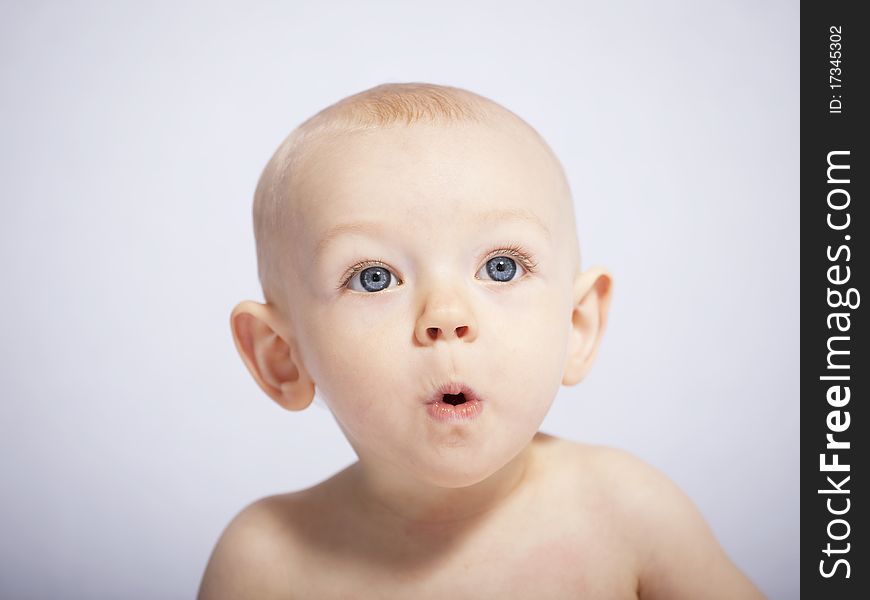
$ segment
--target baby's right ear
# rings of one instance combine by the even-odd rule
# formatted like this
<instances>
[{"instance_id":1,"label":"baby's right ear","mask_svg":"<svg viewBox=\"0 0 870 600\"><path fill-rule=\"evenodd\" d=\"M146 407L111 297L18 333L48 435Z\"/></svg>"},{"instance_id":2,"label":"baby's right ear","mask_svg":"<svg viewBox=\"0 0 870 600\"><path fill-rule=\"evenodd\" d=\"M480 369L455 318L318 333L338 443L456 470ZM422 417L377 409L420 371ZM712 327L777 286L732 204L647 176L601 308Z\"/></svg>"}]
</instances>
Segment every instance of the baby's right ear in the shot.
<instances>
[{"instance_id":1,"label":"baby's right ear","mask_svg":"<svg viewBox=\"0 0 870 600\"><path fill-rule=\"evenodd\" d=\"M265 393L285 409L295 411L304 409L313 401L315 390L314 384L300 360L297 352L278 332L287 326L272 307L252 301L243 301L236 306L231 313L230 322L233 338L237 349L245 364L255 380Z\"/></svg>"}]
</instances>

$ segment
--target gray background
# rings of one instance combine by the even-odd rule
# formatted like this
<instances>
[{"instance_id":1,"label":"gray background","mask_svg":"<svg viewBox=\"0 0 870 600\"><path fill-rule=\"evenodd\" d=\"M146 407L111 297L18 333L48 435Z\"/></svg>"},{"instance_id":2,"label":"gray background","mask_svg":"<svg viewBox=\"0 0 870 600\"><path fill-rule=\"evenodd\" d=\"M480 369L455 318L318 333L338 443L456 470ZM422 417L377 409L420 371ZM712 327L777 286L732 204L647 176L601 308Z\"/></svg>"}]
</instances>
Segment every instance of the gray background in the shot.
<instances>
[{"instance_id":1,"label":"gray background","mask_svg":"<svg viewBox=\"0 0 870 600\"><path fill-rule=\"evenodd\" d=\"M624 447L663 470L695 500L729 555L772 598L798 598L798 283L799 16L797 2L361 2L3 3L0 21L0 97L2 218L0 222L0 330L2 334L0 448L0 596L20 598L188 598L194 595L213 544L230 517L256 497L311 486L356 459L328 412L319 404L302 413L283 412L256 387L233 348L227 318L240 299L259 299L250 211L255 180L277 144L298 122L343 96L386 81L427 81L467 87L507 105L539 130L562 159L574 190L585 266L599 263L612 269L616 285L609 327L596 367L580 387L562 388L542 430L564 437Z\"/></svg>"}]
</instances>

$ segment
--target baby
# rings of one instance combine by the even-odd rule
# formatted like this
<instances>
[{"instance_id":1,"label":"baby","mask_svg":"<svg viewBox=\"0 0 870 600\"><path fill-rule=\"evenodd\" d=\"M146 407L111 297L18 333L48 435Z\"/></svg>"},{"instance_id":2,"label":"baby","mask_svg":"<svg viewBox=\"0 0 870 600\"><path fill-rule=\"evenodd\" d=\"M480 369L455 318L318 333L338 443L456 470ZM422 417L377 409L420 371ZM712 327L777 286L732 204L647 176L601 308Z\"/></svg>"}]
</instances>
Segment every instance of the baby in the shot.
<instances>
[{"instance_id":1,"label":"baby","mask_svg":"<svg viewBox=\"0 0 870 600\"><path fill-rule=\"evenodd\" d=\"M263 172L255 194L254 216L259 272L266 303L243 301L232 312L231 325L236 347L257 384L279 405L294 412L309 407L318 391L359 460L315 487L254 501L232 520L216 545L200 586L200 599L481 599L760 598L758 590L727 558L692 502L664 475L624 451L562 440L538 430L560 386L580 383L594 361L606 323L611 294L611 275L601 267L582 271L571 194L562 167L545 141L518 116L484 97L453 87L415 83L382 85L344 99L307 120L282 143Z\"/></svg>"}]
</instances>

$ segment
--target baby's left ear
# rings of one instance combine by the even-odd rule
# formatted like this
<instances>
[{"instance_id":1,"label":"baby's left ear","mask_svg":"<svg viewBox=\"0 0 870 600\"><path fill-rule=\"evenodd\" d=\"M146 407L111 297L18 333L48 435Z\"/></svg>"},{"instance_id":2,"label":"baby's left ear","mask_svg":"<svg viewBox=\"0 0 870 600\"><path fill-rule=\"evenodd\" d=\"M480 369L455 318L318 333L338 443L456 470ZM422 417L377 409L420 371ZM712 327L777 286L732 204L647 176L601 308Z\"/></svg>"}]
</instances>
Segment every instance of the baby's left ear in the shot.
<instances>
[{"instance_id":1,"label":"baby's left ear","mask_svg":"<svg viewBox=\"0 0 870 600\"><path fill-rule=\"evenodd\" d=\"M612 288L612 277L606 269L596 267L579 274L574 280L572 299L573 304L571 333L569 341L568 353L564 370L562 384L568 386L577 384L583 379L594 361L604 331L610 304Z\"/></svg>"}]
</instances>

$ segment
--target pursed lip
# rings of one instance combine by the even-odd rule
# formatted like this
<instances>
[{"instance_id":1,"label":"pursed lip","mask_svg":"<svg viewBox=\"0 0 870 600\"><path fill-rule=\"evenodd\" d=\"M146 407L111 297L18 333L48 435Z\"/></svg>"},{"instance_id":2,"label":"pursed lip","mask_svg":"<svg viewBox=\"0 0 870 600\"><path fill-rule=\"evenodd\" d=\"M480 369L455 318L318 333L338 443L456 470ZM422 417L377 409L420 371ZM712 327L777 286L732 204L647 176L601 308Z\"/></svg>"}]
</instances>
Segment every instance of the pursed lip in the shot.
<instances>
[{"instance_id":1,"label":"pursed lip","mask_svg":"<svg viewBox=\"0 0 870 600\"><path fill-rule=\"evenodd\" d=\"M444 384L443 384L427 399L426 404L432 404L442 399L444 395L449 394L454 395L462 393L467 401L472 401L474 400L483 401L474 391L471 387L461 382L449 382Z\"/></svg>"}]
</instances>

